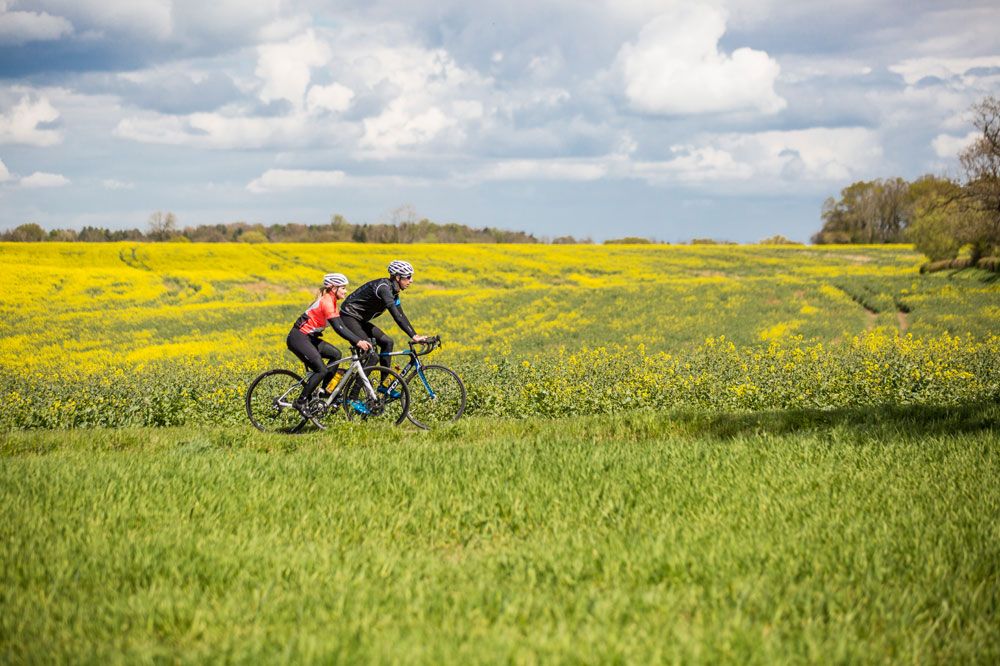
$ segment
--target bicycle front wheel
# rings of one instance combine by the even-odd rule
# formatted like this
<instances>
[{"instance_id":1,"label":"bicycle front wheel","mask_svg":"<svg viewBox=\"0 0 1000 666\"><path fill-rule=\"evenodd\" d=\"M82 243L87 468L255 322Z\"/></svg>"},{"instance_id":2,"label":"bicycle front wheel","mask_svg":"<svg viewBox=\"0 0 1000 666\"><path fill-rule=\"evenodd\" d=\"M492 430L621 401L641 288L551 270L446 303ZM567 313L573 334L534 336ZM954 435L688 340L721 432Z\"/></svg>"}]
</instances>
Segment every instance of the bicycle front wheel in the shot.
<instances>
[{"instance_id":1,"label":"bicycle front wheel","mask_svg":"<svg viewBox=\"0 0 1000 666\"><path fill-rule=\"evenodd\" d=\"M413 424L425 430L457 420L462 414L466 405L466 390L462 381L456 373L447 367L438 365L425 365L417 372L410 374L407 380L410 391L410 405L408 417Z\"/></svg>"},{"instance_id":2,"label":"bicycle front wheel","mask_svg":"<svg viewBox=\"0 0 1000 666\"><path fill-rule=\"evenodd\" d=\"M410 395L407 385L401 376L392 369L381 366L364 367L364 375L375 395L370 395L361 375L356 375L349 380L350 384L345 387L345 396L343 407L349 419L356 420L375 420L399 424L406 419L410 402Z\"/></svg>"},{"instance_id":3,"label":"bicycle front wheel","mask_svg":"<svg viewBox=\"0 0 1000 666\"><path fill-rule=\"evenodd\" d=\"M262 374L253 381L248 390L246 397L246 410L251 423L262 432L297 433L307 421L292 404L302 386L302 378L295 373L287 370L272 370Z\"/></svg>"}]
</instances>

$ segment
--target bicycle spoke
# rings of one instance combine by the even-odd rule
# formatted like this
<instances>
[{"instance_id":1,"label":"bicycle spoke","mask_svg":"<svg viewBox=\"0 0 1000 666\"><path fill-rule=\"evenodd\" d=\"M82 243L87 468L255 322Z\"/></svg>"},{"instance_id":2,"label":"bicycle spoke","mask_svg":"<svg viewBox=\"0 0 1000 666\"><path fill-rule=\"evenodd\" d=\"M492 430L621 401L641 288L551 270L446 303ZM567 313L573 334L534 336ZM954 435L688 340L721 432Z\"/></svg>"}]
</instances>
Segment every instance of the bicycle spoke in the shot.
<instances>
[{"instance_id":1,"label":"bicycle spoke","mask_svg":"<svg viewBox=\"0 0 1000 666\"><path fill-rule=\"evenodd\" d=\"M302 384L301 378L293 372L285 370L274 370L262 374L251 384L246 397L246 410L251 423L261 431L289 433L298 432L305 423L305 418L291 405Z\"/></svg>"},{"instance_id":2,"label":"bicycle spoke","mask_svg":"<svg viewBox=\"0 0 1000 666\"><path fill-rule=\"evenodd\" d=\"M407 381L410 392L410 403L409 418L415 425L427 429L454 421L460 417L464 410L466 401L466 390L459 376L447 367L436 365L425 365L421 371L410 374Z\"/></svg>"}]
</instances>

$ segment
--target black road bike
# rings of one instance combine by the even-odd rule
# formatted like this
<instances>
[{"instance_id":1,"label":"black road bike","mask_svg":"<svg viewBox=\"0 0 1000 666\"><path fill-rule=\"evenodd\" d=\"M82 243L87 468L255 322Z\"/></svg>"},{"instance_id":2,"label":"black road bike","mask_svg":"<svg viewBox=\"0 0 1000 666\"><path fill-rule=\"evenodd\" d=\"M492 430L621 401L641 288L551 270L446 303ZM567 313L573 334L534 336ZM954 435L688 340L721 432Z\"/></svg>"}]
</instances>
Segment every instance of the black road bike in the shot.
<instances>
[{"instance_id":1,"label":"black road bike","mask_svg":"<svg viewBox=\"0 0 1000 666\"><path fill-rule=\"evenodd\" d=\"M389 381L386 386L390 391L397 390L400 385L408 387L410 402L407 416L414 425L424 429L428 429L455 421L463 414L466 404L467 394L465 386L457 373L443 365L421 363L421 357L430 353L441 346L441 336L432 336L421 342L410 342L408 350L393 352L380 358L387 364L386 356L394 357L405 356L409 362L400 370L397 366L395 370L403 378L400 382Z\"/></svg>"}]
</instances>

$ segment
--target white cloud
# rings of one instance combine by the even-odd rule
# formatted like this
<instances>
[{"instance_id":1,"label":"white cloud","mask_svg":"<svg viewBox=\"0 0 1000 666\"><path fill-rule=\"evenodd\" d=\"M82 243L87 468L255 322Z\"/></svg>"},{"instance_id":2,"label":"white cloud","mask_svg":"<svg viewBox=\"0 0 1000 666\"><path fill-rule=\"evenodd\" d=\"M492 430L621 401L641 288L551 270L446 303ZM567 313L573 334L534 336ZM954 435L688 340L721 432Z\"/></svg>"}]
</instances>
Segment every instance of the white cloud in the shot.
<instances>
[{"instance_id":1,"label":"white cloud","mask_svg":"<svg viewBox=\"0 0 1000 666\"><path fill-rule=\"evenodd\" d=\"M477 173L473 179L492 181L525 180L591 181L600 180L609 173L608 164L598 160L569 159L515 160L504 160L488 166Z\"/></svg>"},{"instance_id":2,"label":"white cloud","mask_svg":"<svg viewBox=\"0 0 1000 666\"><path fill-rule=\"evenodd\" d=\"M181 115L141 112L122 118L114 132L119 137L144 142L217 148L280 148L334 146L362 159L378 159L425 150L460 152L468 147L467 138L483 136L482 128L493 122L501 105L508 114L543 107L550 110L569 98L568 91L547 87L497 91L494 81L470 67L461 67L447 51L415 45L408 29L399 25L351 25L334 30L314 29L285 42L260 46L253 78L236 83L246 92L268 103L288 101L290 106L275 105L262 115L257 101L231 102L215 112ZM339 114L352 109L352 118L331 118L327 112Z\"/></svg>"},{"instance_id":3,"label":"white cloud","mask_svg":"<svg viewBox=\"0 0 1000 666\"><path fill-rule=\"evenodd\" d=\"M164 39L170 36L173 30L172 12L176 9L172 0L45 0L34 4L40 5L45 9L68 19L81 31L89 31L92 37L102 35L106 31L110 31L157 39Z\"/></svg>"},{"instance_id":4,"label":"white cloud","mask_svg":"<svg viewBox=\"0 0 1000 666\"><path fill-rule=\"evenodd\" d=\"M102 181L102 186L106 189L114 191L119 190L130 190L134 189L134 183L114 179L106 179Z\"/></svg>"},{"instance_id":5,"label":"white cloud","mask_svg":"<svg viewBox=\"0 0 1000 666\"><path fill-rule=\"evenodd\" d=\"M307 116L299 114L289 116L267 117L230 115L212 112L175 116L152 113L123 118L112 131L114 136L140 142L167 145L179 145L224 150L231 149L284 148L313 145L323 142L331 128L310 127Z\"/></svg>"},{"instance_id":6,"label":"white cloud","mask_svg":"<svg viewBox=\"0 0 1000 666\"><path fill-rule=\"evenodd\" d=\"M247 190L256 193L261 193L301 188L332 187L343 185L346 176L343 171L300 170L270 169L247 185Z\"/></svg>"},{"instance_id":7,"label":"white cloud","mask_svg":"<svg viewBox=\"0 0 1000 666\"><path fill-rule=\"evenodd\" d=\"M676 158L660 162L638 161L632 167L632 173L637 177L654 183L677 182L688 183L720 181L747 181L754 175L754 167L750 164L738 162L730 152L711 146L702 147L686 146L675 148Z\"/></svg>"},{"instance_id":8,"label":"white cloud","mask_svg":"<svg viewBox=\"0 0 1000 666\"><path fill-rule=\"evenodd\" d=\"M67 20L60 16L56 16L43 12L15 11L7 11L4 3L0 3L0 45L20 45L35 41L47 41L56 40L73 32L73 25Z\"/></svg>"},{"instance_id":9,"label":"white cloud","mask_svg":"<svg viewBox=\"0 0 1000 666\"><path fill-rule=\"evenodd\" d=\"M941 134L937 136L932 140L931 144L934 151L937 156L945 159L956 158L960 152L974 143L981 135L979 132L973 131L964 136L958 137L946 134Z\"/></svg>"},{"instance_id":10,"label":"white cloud","mask_svg":"<svg viewBox=\"0 0 1000 666\"><path fill-rule=\"evenodd\" d=\"M46 97L35 99L25 95L11 108L0 115L0 143L12 143L39 146L49 146L59 143L62 139L61 133L54 129L46 127L40 127L54 122L59 119L60 114L50 103Z\"/></svg>"},{"instance_id":11,"label":"white cloud","mask_svg":"<svg viewBox=\"0 0 1000 666\"><path fill-rule=\"evenodd\" d=\"M783 84L800 84L817 78L840 79L858 79L871 75L874 71L870 64L862 60L850 58L846 58L841 55L832 56L826 55L817 56L807 55L786 55L782 57L780 78Z\"/></svg>"},{"instance_id":12,"label":"white cloud","mask_svg":"<svg viewBox=\"0 0 1000 666\"><path fill-rule=\"evenodd\" d=\"M456 146L466 138L469 125L477 122L493 112L487 106L494 92L492 79L480 76L476 71L459 66L448 52L440 49L429 50L418 46L365 46L362 42L340 67L357 78L359 84L350 86L357 91L362 86L372 91L389 91L391 97L378 114L364 118L361 147L365 155L378 158L387 157L402 151L435 142Z\"/></svg>"},{"instance_id":13,"label":"white cloud","mask_svg":"<svg viewBox=\"0 0 1000 666\"><path fill-rule=\"evenodd\" d=\"M889 70L900 75L908 85L912 85L927 77L933 77L946 80L957 77L967 79L966 83L973 83L977 77L969 75L970 70L1000 68L1000 55L970 58L948 58L926 57L905 60L895 65L890 66Z\"/></svg>"},{"instance_id":14,"label":"white cloud","mask_svg":"<svg viewBox=\"0 0 1000 666\"><path fill-rule=\"evenodd\" d=\"M176 145L190 143L193 137L187 132L182 119L178 117L160 115L152 116L122 118L113 131L113 136L145 143Z\"/></svg>"},{"instance_id":15,"label":"white cloud","mask_svg":"<svg viewBox=\"0 0 1000 666\"><path fill-rule=\"evenodd\" d=\"M448 129L451 144L459 142L465 137L461 126L484 117L484 105L477 97L488 95L489 80L483 79L474 72L460 68L446 51L440 50L430 51L418 48L396 49L384 48L374 53L375 60L366 74L369 81L386 81L395 87L399 92L380 114L364 120L364 135L360 143L364 149L375 156L389 156L401 150L430 142Z\"/></svg>"},{"instance_id":16,"label":"white cloud","mask_svg":"<svg viewBox=\"0 0 1000 666\"><path fill-rule=\"evenodd\" d=\"M232 117L218 113L196 113L187 117L187 121L195 136L208 137L210 145L217 147L262 147L268 145L290 145L308 138L303 130L305 119L297 115L273 118L267 117Z\"/></svg>"},{"instance_id":17,"label":"white cloud","mask_svg":"<svg viewBox=\"0 0 1000 666\"><path fill-rule=\"evenodd\" d=\"M27 188L44 188L61 187L70 184L69 180L60 174L56 174L43 172L35 172L30 175L21 179L19 182L20 187Z\"/></svg>"},{"instance_id":18,"label":"white cloud","mask_svg":"<svg viewBox=\"0 0 1000 666\"><path fill-rule=\"evenodd\" d=\"M801 166L797 179L820 180L841 180L875 167L883 155L878 133L868 128L811 128L802 130L764 132L748 135L728 135L721 140L721 145L730 148L736 154L758 165L758 169L770 174L796 175L789 170Z\"/></svg>"},{"instance_id":19,"label":"white cloud","mask_svg":"<svg viewBox=\"0 0 1000 666\"><path fill-rule=\"evenodd\" d=\"M877 166L882 154L877 134L866 128L813 128L804 130L763 132L750 134L724 134L707 137L699 144L677 146L673 148L676 158L658 162L640 162L634 165L633 175L653 182L740 182L751 183L762 191L782 189L784 182L839 182L863 173Z\"/></svg>"},{"instance_id":20,"label":"white cloud","mask_svg":"<svg viewBox=\"0 0 1000 666\"><path fill-rule=\"evenodd\" d=\"M517 159L499 161L469 173L454 175L455 182L510 181L516 180L551 181L643 180L655 185L694 185L716 183L743 192L772 192L787 191L799 184L817 184L825 186L865 174L878 166L882 153L876 132L863 128L814 128L804 130L708 135L693 143L672 147L673 157L657 161L633 159L634 145L627 136L616 153L593 158Z\"/></svg>"},{"instance_id":21,"label":"white cloud","mask_svg":"<svg viewBox=\"0 0 1000 666\"><path fill-rule=\"evenodd\" d=\"M288 40L308 29L313 23L312 17L305 15L299 15L278 17L280 10L280 4L281 0L277 0L279 6L275 8L274 13L275 18L258 29L258 36L261 42L279 42ZM238 0L241 10L247 6L244 0Z\"/></svg>"},{"instance_id":22,"label":"white cloud","mask_svg":"<svg viewBox=\"0 0 1000 666\"><path fill-rule=\"evenodd\" d=\"M11 179L10 173L5 164L0 159L0 182L5 182Z\"/></svg>"},{"instance_id":23,"label":"white cloud","mask_svg":"<svg viewBox=\"0 0 1000 666\"><path fill-rule=\"evenodd\" d=\"M405 99L396 99L378 117L365 119L363 144L377 153L388 155L406 147L416 146L430 141L446 129L457 128L459 119L436 107L430 107L416 113L407 104Z\"/></svg>"},{"instance_id":24,"label":"white cloud","mask_svg":"<svg viewBox=\"0 0 1000 666\"><path fill-rule=\"evenodd\" d=\"M316 37L314 31L310 30L288 42L268 44L258 47L258 62L255 73L263 82L259 97L266 102L286 100L292 103L295 108L301 108L304 101L304 95L310 83L312 69L327 64L332 54L327 44Z\"/></svg>"},{"instance_id":25,"label":"white cloud","mask_svg":"<svg viewBox=\"0 0 1000 666\"><path fill-rule=\"evenodd\" d=\"M298 33L311 22L308 16L297 12L296 5L303 4L286 0L212 0L208 2L201 0L173 0L171 11L176 35L182 38L195 31L201 39L222 40L227 41L235 36L242 44L248 41L281 41Z\"/></svg>"},{"instance_id":26,"label":"white cloud","mask_svg":"<svg viewBox=\"0 0 1000 666\"><path fill-rule=\"evenodd\" d=\"M88 41L119 41L123 39L150 44L173 42L180 52L193 53L225 52L240 46L254 46L261 41L279 41L299 32L311 22L300 2L284 0L212 0L208 3L204 0L16 0L10 3L63 17L75 28L74 34Z\"/></svg>"},{"instance_id":27,"label":"white cloud","mask_svg":"<svg viewBox=\"0 0 1000 666\"><path fill-rule=\"evenodd\" d=\"M774 84L780 72L779 64L762 51L740 48L727 55L719 51L718 43L725 30L726 15L722 10L699 4L677 4L648 23L641 31L636 44L626 44L619 52L617 61L624 77L625 93L632 106L640 111L662 114L694 114L706 112L722 112L752 109L767 114L775 113L786 107L786 102L774 92Z\"/></svg>"},{"instance_id":28,"label":"white cloud","mask_svg":"<svg viewBox=\"0 0 1000 666\"><path fill-rule=\"evenodd\" d=\"M356 93L349 88L336 82L327 86L316 85L309 88L306 101L307 107L310 111L321 110L326 110L334 112L343 112L349 108Z\"/></svg>"},{"instance_id":29,"label":"white cloud","mask_svg":"<svg viewBox=\"0 0 1000 666\"><path fill-rule=\"evenodd\" d=\"M912 135L914 128L924 125L928 127L928 131L934 131L940 127L951 130L961 131L969 127L967 113L968 107L978 98L978 91L970 88L964 89L946 84L945 86L905 86L902 90L880 89L872 90L866 94L866 99L878 109L880 129L883 133L887 131L896 131Z\"/></svg>"}]
</instances>

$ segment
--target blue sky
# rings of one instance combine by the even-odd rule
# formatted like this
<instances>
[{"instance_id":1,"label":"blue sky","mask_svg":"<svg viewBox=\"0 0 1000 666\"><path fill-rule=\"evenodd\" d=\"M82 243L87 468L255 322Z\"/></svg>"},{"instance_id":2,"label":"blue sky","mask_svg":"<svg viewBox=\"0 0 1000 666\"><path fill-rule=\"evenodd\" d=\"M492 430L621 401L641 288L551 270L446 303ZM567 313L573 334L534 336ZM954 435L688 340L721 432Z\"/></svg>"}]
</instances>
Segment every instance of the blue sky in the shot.
<instances>
[{"instance_id":1,"label":"blue sky","mask_svg":"<svg viewBox=\"0 0 1000 666\"><path fill-rule=\"evenodd\" d=\"M599 240L635 234L673 242L703 236L750 242L778 233L803 241L818 229L821 201L855 180L929 173L959 176L956 154L971 139L968 106L986 95L1000 95L1000 10L996 2L728 1L715 2L512 0L493 8L455 0L344 2L309 0L0 0L0 230L35 221L48 229L90 225L144 228L153 210L173 210L182 226L238 221L324 223L336 212L357 223L419 218L522 230L549 237L567 234Z\"/></svg>"}]
</instances>

